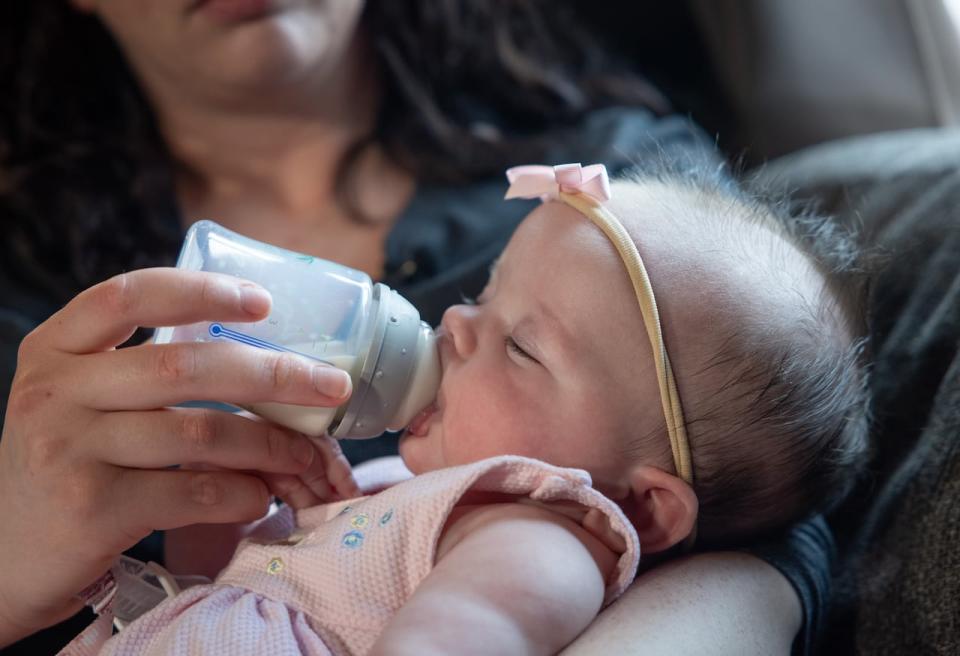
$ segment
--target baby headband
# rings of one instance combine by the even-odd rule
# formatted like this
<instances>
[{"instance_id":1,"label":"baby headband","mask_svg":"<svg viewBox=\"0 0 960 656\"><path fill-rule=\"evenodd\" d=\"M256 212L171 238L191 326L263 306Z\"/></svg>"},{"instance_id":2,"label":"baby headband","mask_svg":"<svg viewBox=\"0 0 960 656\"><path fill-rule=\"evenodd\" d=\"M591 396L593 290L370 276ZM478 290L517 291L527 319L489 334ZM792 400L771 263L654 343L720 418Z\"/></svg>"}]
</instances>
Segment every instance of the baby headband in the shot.
<instances>
[{"instance_id":1,"label":"baby headband","mask_svg":"<svg viewBox=\"0 0 960 656\"><path fill-rule=\"evenodd\" d=\"M653 353L664 414L676 471L683 480L693 486L692 460L679 395L663 338L658 311L652 287L646 270L635 244L618 218L602 204L611 198L608 174L604 165L596 164L583 167L578 163L553 166L531 165L509 168L506 173L510 185L504 199L522 198L560 201L574 208L601 229L617 250L629 274L639 305Z\"/></svg>"}]
</instances>

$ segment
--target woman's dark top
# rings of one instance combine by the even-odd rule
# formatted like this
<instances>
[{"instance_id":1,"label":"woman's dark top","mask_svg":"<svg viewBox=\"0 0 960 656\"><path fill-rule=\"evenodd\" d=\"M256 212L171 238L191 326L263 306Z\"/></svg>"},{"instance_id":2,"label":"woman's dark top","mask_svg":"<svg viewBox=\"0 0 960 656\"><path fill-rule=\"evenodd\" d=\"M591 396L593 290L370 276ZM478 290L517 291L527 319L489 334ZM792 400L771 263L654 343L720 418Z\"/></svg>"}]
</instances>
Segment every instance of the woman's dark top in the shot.
<instances>
[{"instance_id":1,"label":"woman's dark top","mask_svg":"<svg viewBox=\"0 0 960 656\"><path fill-rule=\"evenodd\" d=\"M445 308L478 294L486 282L491 263L504 248L518 222L537 204L531 201L503 201L506 180L502 175L466 185L444 187L421 185L387 239L384 282L410 300L432 326L438 324ZM551 146L544 165L577 161L587 153L603 161L612 175L650 161L670 161L673 166L719 165L720 159L711 142L687 121L678 117L656 118L644 110L612 108L592 112L581 125ZM817 519L798 525L782 537L751 551L780 570L796 589L804 611L804 625L794 644L794 654L809 654L827 608L829 593L829 572L833 557L833 538L824 521ZM0 415L4 412L15 367L18 344L24 335L58 309L23 283L16 284L0 270ZM355 463L374 457L396 453L396 434L374 440L342 442L349 459ZM139 546L138 558L159 560L158 541ZM83 625L76 623L60 631L67 639ZM30 646L40 649L36 636Z\"/></svg>"}]
</instances>

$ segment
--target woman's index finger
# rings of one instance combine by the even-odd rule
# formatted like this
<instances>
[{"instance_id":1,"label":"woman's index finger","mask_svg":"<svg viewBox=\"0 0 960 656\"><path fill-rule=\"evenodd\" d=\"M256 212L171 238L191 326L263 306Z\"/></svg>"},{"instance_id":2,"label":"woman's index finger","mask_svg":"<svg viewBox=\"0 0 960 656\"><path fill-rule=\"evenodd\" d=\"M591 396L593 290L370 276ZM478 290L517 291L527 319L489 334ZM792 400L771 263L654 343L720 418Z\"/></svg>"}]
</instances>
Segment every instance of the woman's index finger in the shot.
<instances>
[{"instance_id":1,"label":"woman's index finger","mask_svg":"<svg viewBox=\"0 0 960 656\"><path fill-rule=\"evenodd\" d=\"M123 343L139 327L173 326L207 320L230 321L253 321L264 318L269 312L271 300L268 292L255 284L223 274L184 271L172 268L151 268L117 275L82 292L46 322L44 330L54 348L71 353L87 353L107 350Z\"/></svg>"}]
</instances>

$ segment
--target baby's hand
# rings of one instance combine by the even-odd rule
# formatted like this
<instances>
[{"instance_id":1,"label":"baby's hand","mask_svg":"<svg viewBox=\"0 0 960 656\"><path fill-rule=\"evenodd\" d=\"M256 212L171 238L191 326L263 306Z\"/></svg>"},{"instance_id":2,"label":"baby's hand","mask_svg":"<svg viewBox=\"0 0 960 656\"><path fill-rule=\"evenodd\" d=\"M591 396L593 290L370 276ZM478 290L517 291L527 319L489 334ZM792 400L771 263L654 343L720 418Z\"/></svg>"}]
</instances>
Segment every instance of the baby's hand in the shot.
<instances>
[{"instance_id":1,"label":"baby's hand","mask_svg":"<svg viewBox=\"0 0 960 656\"><path fill-rule=\"evenodd\" d=\"M351 467L343 453L338 441L325 435L317 438L310 438L315 448L315 455L312 463L306 471L299 475L271 473L262 473L261 476L268 486L272 494L280 498L288 505L296 510L324 503L357 497L361 492L353 475Z\"/></svg>"},{"instance_id":2,"label":"baby's hand","mask_svg":"<svg viewBox=\"0 0 960 656\"><path fill-rule=\"evenodd\" d=\"M294 510L329 502L359 496L360 492L351 469L336 439L325 437L309 439L314 445L314 456L311 464L305 472L299 476L260 472L255 472L267 485L271 494L280 498ZM238 543L249 534L257 524L197 524L166 531L164 543L164 556L167 569L176 574L199 574L214 578L226 567ZM245 410L234 414L259 422L265 421ZM192 469L217 469L208 465L188 465Z\"/></svg>"}]
</instances>

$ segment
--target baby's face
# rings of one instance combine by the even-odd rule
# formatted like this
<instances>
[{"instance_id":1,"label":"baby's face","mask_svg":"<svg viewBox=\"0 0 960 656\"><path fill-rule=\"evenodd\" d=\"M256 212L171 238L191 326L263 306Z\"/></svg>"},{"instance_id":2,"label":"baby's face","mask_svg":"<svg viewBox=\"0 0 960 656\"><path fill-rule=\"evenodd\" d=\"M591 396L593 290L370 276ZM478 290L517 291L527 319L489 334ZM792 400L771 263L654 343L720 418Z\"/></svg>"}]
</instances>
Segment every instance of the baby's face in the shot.
<instances>
[{"instance_id":1,"label":"baby's face","mask_svg":"<svg viewBox=\"0 0 960 656\"><path fill-rule=\"evenodd\" d=\"M488 284L475 305L452 306L443 317L440 346L443 374L435 412L424 422L415 422L401 440L400 452L409 468L417 473L505 454L535 457L557 465L587 468L599 489L615 494L622 485L626 466L622 448L625 436L657 427L661 415L655 372L639 309L623 263L602 232L572 208L552 201L537 208L521 224L496 265Z\"/></svg>"},{"instance_id":2,"label":"baby's face","mask_svg":"<svg viewBox=\"0 0 960 656\"><path fill-rule=\"evenodd\" d=\"M629 472L640 463L674 473L651 350L640 309L623 262L601 230L568 205L551 201L537 208L521 224L502 256L476 306L455 306L444 315L440 347L443 375L436 410L425 422L415 421L401 440L400 452L409 468L417 473L498 455L517 454L590 471L597 489L618 501L629 493ZM756 396L755 381L739 378L737 364L758 336L779 335L786 341L824 292L823 281L810 262L766 221L749 214L722 196L655 183L614 183L609 209L622 221L637 245L655 292L662 330L678 388L695 459L698 439L715 429L716 416L745 410Z\"/></svg>"}]
</instances>

